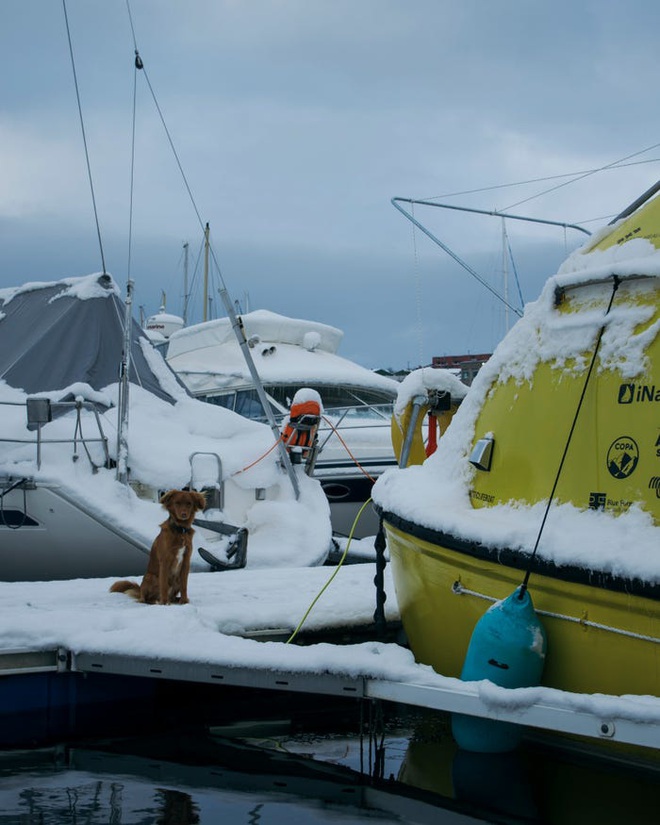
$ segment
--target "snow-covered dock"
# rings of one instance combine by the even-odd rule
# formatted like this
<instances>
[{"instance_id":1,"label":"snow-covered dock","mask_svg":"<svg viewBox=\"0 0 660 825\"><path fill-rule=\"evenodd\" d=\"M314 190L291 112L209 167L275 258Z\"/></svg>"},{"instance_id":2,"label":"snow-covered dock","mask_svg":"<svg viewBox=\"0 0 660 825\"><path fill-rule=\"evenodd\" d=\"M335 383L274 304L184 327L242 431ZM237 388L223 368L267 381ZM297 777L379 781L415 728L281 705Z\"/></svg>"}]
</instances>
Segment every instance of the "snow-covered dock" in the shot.
<instances>
[{"instance_id":1,"label":"snow-covered dock","mask_svg":"<svg viewBox=\"0 0 660 825\"><path fill-rule=\"evenodd\" d=\"M395 643L372 641L344 644L318 643L299 645L271 639L288 639L333 572L328 568L240 570L217 574L198 573L191 576L189 605L147 606L107 591L113 579L0 584L0 673L4 678L19 674L55 672L101 673L378 699L507 721L543 729L652 748L660 755L660 697L619 697L570 694L546 688L503 689L486 682L466 683L439 675L427 666L416 664L409 650ZM341 568L305 620L304 631L356 631L372 626L376 601L372 563ZM385 615L389 622L399 621L391 579L385 570Z\"/></svg>"}]
</instances>

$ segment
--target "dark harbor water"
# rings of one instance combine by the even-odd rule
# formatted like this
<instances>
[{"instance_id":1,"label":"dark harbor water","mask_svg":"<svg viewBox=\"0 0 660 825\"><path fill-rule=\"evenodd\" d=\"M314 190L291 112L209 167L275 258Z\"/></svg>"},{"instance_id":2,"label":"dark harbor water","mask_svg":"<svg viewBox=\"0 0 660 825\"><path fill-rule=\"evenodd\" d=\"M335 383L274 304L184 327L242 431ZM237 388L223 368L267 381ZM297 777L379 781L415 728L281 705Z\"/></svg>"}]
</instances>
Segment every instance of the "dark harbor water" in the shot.
<instances>
[{"instance_id":1,"label":"dark harbor water","mask_svg":"<svg viewBox=\"0 0 660 825\"><path fill-rule=\"evenodd\" d=\"M0 752L0 823L25 825L79 823L191 825L195 823L242 823L256 825L295 823L435 823L457 825L473 823L544 823L598 825L658 822L660 802L660 769L640 766L632 756L606 760L575 748L539 740L526 742L518 753L503 755L480 755L458 751L451 737L449 720L445 715L384 704L253 692L221 694L216 692L162 713L160 706L133 705L132 719L112 708L93 724L82 719L75 736ZM94 727L95 736L86 736L84 730Z\"/></svg>"}]
</instances>

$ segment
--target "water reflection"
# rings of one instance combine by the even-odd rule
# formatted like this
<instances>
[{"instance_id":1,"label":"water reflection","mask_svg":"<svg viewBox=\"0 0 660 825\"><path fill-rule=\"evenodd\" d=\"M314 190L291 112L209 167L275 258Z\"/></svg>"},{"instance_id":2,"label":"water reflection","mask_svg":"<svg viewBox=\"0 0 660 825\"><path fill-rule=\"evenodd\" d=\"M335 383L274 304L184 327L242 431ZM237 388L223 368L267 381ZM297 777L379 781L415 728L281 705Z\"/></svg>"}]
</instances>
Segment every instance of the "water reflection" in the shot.
<instances>
[{"instance_id":1,"label":"water reflection","mask_svg":"<svg viewBox=\"0 0 660 825\"><path fill-rule=\"evenodd\" d=\"M159 811L156 821L159 825L195 825L200 822L199 807L190 795L181 791L169 789L156 789L157 806Z\"/></svg>"},{"instance_id":2,"label":"water reflection","mask_svg":"<svg viewBox=\"0 0 660 825\"><path fill-rule=\"evenodd\" d=\"M240 722L124 738L101 739L41 749L0 752L0 824L121 823L176 825L204 823L359 823L368 820L386 823L431 823L445 825L477 823L543 823L547 825L601 825L656 822L660 790L659 770L639 767L629 759L604 760L578 749L541 742L529 742L517 753L502 755L465 753L455 748L447 719L440 714L370 706L367 713L318 713Z\"/></svg>"}]
</instances>

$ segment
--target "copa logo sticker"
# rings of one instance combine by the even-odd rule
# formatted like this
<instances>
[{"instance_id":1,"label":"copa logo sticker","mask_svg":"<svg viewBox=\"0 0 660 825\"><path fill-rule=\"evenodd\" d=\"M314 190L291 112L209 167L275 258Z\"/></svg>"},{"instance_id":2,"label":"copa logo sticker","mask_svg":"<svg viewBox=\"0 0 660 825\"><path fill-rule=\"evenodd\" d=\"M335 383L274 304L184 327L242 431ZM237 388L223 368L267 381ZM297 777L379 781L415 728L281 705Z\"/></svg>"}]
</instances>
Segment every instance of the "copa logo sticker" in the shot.
<instances>
[{"instance_id":1,"label":"copa logo sticker","mask_svg":"<svg viewBox=\"0 0 660 825\"><path fill-rule=\"evenodd\" d=\"M607 458L607 467L610 474L617 479L624 479L629 477L634 471L638 463L639 457L639 449L634 439L627 436L621 436L612 443L608 451Z\"/></svg>"}]
</instances>

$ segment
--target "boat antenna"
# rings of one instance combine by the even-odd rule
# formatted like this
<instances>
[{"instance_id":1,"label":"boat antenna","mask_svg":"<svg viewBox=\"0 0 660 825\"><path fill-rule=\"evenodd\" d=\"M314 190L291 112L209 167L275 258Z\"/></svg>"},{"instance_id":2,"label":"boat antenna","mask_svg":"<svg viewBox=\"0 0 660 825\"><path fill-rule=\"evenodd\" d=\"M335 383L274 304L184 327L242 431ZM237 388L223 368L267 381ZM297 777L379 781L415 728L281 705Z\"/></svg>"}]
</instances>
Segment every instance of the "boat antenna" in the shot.
<instances>
[{"instance_id":1,"label":"boat antenna","mask_svg":"<svg viewBox=\"0 0 660 825\"><path fill-rule=\"evenodd\" d=\"M66 4L66 0L62 0L64 16L66 28L77 103L85 154L88 178L90 188L102 266L102 274L107 274L99 220L92 175L81 102L71 35Z\"/></svg>"},{"instance_id":2,"label":"boat antenna","mask_svg":"<svg viewBox=\"0 0 660 825\"><path fill-rule=\"evenodd\" d=\"M522 584L518 592L518 598L522 599L526 591L541 538L562 471L564 464L590 380L606 325L606 319L611 309L615 296L620 284L619 276L613 275L613 287L608 306L598 334L592 357L571 426L544 513L532 553L530 557Z\"/></svg>"},{"instance_id":3,"label":"boat antenna","mask_svg":"<svg viewBox=\"0 0 660 825\"><path fill-rule=\"evenodd\" d=\"M247 344L247 340L241 319L237 316L213 248L209 244L209 252L217 271L221 285L218 291L249 370L258 396L278 446L281 461L291 482L297 500L300 495L299 482L282 438L270 403L267 397ZM202 231L206 232L206 225L202 218L183 167L143 61L139 53L130 10L130 2L126 2L133 38L135 53L135 66L140 69L145 79L190 200L197 219Z\"/></svg>"}]
</instances>

